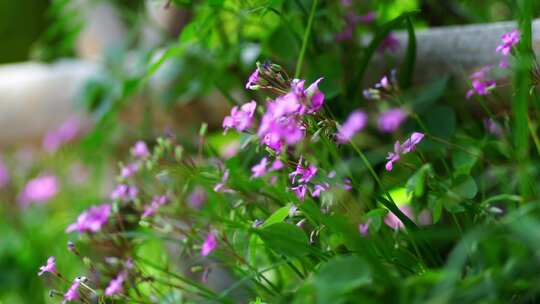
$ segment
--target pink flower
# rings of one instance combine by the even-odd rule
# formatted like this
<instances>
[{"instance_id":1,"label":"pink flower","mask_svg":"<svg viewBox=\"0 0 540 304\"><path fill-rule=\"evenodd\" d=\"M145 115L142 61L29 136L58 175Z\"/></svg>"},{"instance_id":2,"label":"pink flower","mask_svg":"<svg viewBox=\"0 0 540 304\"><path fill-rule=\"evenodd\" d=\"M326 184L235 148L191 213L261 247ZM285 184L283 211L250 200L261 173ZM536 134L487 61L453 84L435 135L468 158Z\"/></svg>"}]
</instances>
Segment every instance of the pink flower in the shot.
<instances>
[{"instance_id":1,"label":"pink flower","mask_svg":"<svg viewBox=\"0 0 540 304\"><path fill-rule=\"evenodd\" d=\"M370 218L364 223L359 224L358 228L361 235L365 237L367 237L369 234L369 227L372 221L372 219Z\"/></svg>"},{"instance_id":2,"label":"pink flower","mask_svg":"<svg viewBox=\"0 0 540 304\"><path fill-rule=\"evenodd\" d=\"M393 167L393 163L397 162L400 158L401 155L409 153L415 150L417 144L419 144L424 137L424 133L414 132L402 145L398 140L394 145L394 151L389 153L387 157L387 162L385 166L387 171L392 171Z\"/></svg>"},{"instance_id":3,"label":"pink flower","mask_svg":"<svg viewBox=\"0 0 540 304\"><path fill-rule=\"evenodd\" d=\"M397 52L398 51L400 47L400 43L393 33L390 33L389 35L385 37L383 41L380 44L377 50L380 54L384 54L386 50L388 50L393 53Z\"/></svg>"},{"instance_id":4,"label":"pink flower","mask_svg":"<svg viewBox=\"0 0 540 304\"><path fill-rule=\"evenodd\" d=\"M358 21L365 24L369 24L374 22L376 18L376 12L374 11L370 11L365 14L358 17Z\"/></svg>"},{"instance_id":5,"label":"pink flower","mask_svg":"<svg viewBox=\"0 0 540 304\"><path fill-rule=\"evenodd\" d=\"M303 167L302 163L304 158L300 157L299 161L296 167L295 171L289 174L292 183L296 183L296 177L299 176L298 183L308 183L315 175L317 171L317 167L311 164L309 166L305 167Z\"/></svg>"},{"instance_id":6,"label":"pink flower","mask_svg":"<svg viewBox=\"0 0 540 304\"><path fill-rule=\"evenodd\" d=\"M366 126L367 120L367 115L363 112L358 110L351 113L345 122L342 126L338 127L338 132L336 135L338 142L343 143L350 141L354 135L360 131Z\"/></svg>"},{"instance_id":7,"label":"pink flower","mask_svg":"<svg viewBox=\"0 0 540 304\"><path fill-rule=\"evenodd\" d=\"M78 278L76 278L70 287L64 295L64 299L62 303L78 300L79 298L78 287L79 289L80 282Z\"/></svg>"},{"instance_id":8,"label":"pink flower","mask_svg":"<svg viewBox=\"0 0 540 304\"><path fill-rule=\"evenodd\" d=\"M388 171L392 171L393 167L393 163L398 161L402 152L401 147L401 145L399 141L396 141L394 145L394 152L390 152L387 157L387 161L388 160L385 166L386 170Z\"/></svg>"},{"instance_id":9,"label":"pink flower","mask_svg":"<svg viewBox=\"0 0 540 304\"><path fill-rule=\"evenodd\" d=\"M347 191L349 191L353 189L351 180L349 178L345 178L343 181L343 189Z\"/></svg>"},{"instance_id":10,"label":"pink flower","mask_svg":"<svg viewBox=\"0 0 540 304\"><path fill-rule=\"evenodd\" d=\"M201 249L201 255L204 256L208 256L211 252L215 250L217 246L217 240L215 236L211 231L210 233L208 233L204 242Z\"/></svg>"},{"instance_id":11,"label":"pink flower","mask_svg":"<svg viewBox=\"0 0 540 304\"><path fill-rule=\"evenodd\" d=\"M302 200L303 201L305 197L307 191L307 187L305 184L301 184L294 187L289 188L292 190L293 190L298 199Z\"/></svg>"},{"instance_id":12,"label":"pink flower","mask_svg":"<svg viewBox=\"0 0 540 304\"><path fill-rule=\"evenodd\" d=\"M207 195L203 188L199 186L194 189L191 193L188 198L188 202L191 207L196 208L200 208L207 200Z\"/></svg>"},{"instance_id":13,"label":"pink flower","mask_svg":"<svg viewBox=\"0 0 540 304\"><path fill-rule=\"evenodd\" d=\"M238 110L238 106L234 106L231 110L230 116L226 116L223 121L223 127L226 133L227 129L233 128L240 132L250 128L253 122L253 116L257 105L255 101L251 101L251 102L243 104Z\"/></svg>"},{"instance_id":14,"label":"pink flower","mask_svg":"<svg viewBox=\"0 0 540 304\"><path fill-rule=\"evenodd\" d=\"M494 135L498 137L502 136L504 131L503 130L502 128L497 122L490 118L484 120L484 126L490 134Z\"/></svg>"},{"instance_id":15,"label":"pink flower","mask_svg":"<svg viewBox=\"0 0 540 304\"><path fill-rule=\"evenodd\" d=\"M168 201L168 197L165 195L161 196L154 196L150 204L146 206L142 215L142 218L150 217L150 216L154 215L161 206L166 204Z\"/></svg>"},{"instance_id":16,"label":"pink flower","mask_svg":"<svg viewBox=\"0 0 540 304\"><path fill-rule=\"evenodd\" d=\"M57 177L52 175L42 175L31 180L27 183L22 191L19 196L19 201L23 206L27 206L29 204L33 202L40 203L44 203L48 201L54 197L58 193L59 183Z\"/></svg>"},{"instance_id":17,"label":"pink flower","mask_svg":"<svg viewBox=\"0 0 540 304\"><path fill-rule=\"evenodd\" d=\"M319 197L321 193L329 189L329 185L326 183L322 184L315 184L313 191L311 192L311 196L315 198L315 197Z\"/></svg>"},{"instance_id":18,"label":"pink flower","mask_svg":"<svg viewBox=\"0 0 540 304\"><path fill-rule=\"evenodd\" d=\"M51 131L47 133L43 139L42 146L44 150L50 153L54 153L62 145L72 140L76 137L80 130L81 126L80 120L74 117L72 117L63 122L56 130Z\"/></svg>"},{"instance_id":19,"label":"pink flower","mask_svg":"<svg viewBox=\"0 0 540 304\"><path fill-rule=\"evenodd\" d=\"M10 179L9 173L7 168L1 155L0 156L0 188L6 186Z\"/></svg>"},{"instance_id":20,"label":"pink flower","mask_svg":"<svg viewBox=\"0 0 540 304\"><path fill-rule=\"evenodd\" d=\"M263 117L258 132L258 136L265 145L277 152L279 152L284 144L293 145L302 140L304 136L304 129L296 118L292 116L290 117L277 117L276 119L270 109ZM271 107L269 104L269 110Z\"/></svg>"},{"instance_id":21,"label":"pink flower","mask_svg":"<svg viewBox=\"0 0 540 304\"><path fill-rule=\"evenodd\" d=\"M40 266L38 274L40 276L47 272L52 273L54 273L53 274L57 272L55 262L55 257L52 256L48 258L47 261L46 265L42 266Z\"/></svg>"},{"instance_id":22,"label":"pink flower","mask_svg":"<svg viewBox=\"0 0 540 304\"><path fill-rule=\"evenodd\" d=\"M258 74L258 69L259 68L255 69L249 77L247 82L245 86L246 89L250 89L253 90L256 88L255 85L257 83L259 75Z\"/></svg>"},{"instance_id":23,"label":"pink flower","mask_svg":"<svg viewBox=\"0 0 540 304\"><path fill-rule=\"evenodd\" d=\"M147 158L150 154L147 146L145 142L141 140L139 141L137 141L131 149L131 152L134 157L141 159Z\"/></svg>"},{"instance_id":24,"label":"pink flower","mask_svg":"<svg viewBox=\"0 0 540 304\"><path fill-rule=\"evenodd\" d=\"M90 232L94 233L100 230L102 226L106 224L112 209L111 205L107 204L103 204L98 206L94 206L85 211L79 215L76 222L72 224L67 227L66 232L69 233L74 231L78 231L79 233Z\"/></svg>"},{"instance_id":25,"label":"pink flower","mask_svg":"<svg viewBox=\"0 0 540 304\"><path fill-rule=\"evenodd\" d=\"M138 192L138 188L135 186L130 186L126 184L120 184L111 192L110 197L113 200L122 200L126 201L133 200L137 197Z\"/></svg>"},{"instance_id":26,"label":"pink flower","mask_svg":"<svg viewBox=\"0 0 540 304\"><path fill-rule=\"evenodd\" d=\"M277 159L272 163L271 167L271 171L276 171L281 170L284 166L283 162L279 159Z\"/></svg>"},{"instance_id":27,"label":"pink flower","mask_svg":"<svg viewBox=\"0 0 540 304\"><path fill-rule=\"evenodd\" d=\"M112 296L121 293L123 290L123 284L127 275L126 271L121 271L114 279L110 281L104 292L106 296Z\"/></svg>"},{"instance_id":28,"label":"pink flower","mask_svg":"<svg viewBox=\"0 0 540 304\"><path fill-rule=\"evenodd\" d=\"M233 191L233 190L226 187L226 184L228 180L229 176L229 171L227 168L224 172L220 182L214 186L214 190L215 192L232 193Z\"/></svg>"},{"instance_id":29,"label":"pink flower","mask_svg":"<svg viewBox=\"0 0 540 304\"><path fill-rule=\"evenodd\" d=\"M515 29L510 32L506 33L501 36L502 44L500 45L496 48L496 52L500 52L503 56L507 56L511 53L512 47L519 43L520 39L520 34L519 30Z\"/></svg>"},{"instance_id":30,"label":"pink flower","mask_svg":"<svg viewBox=\"0 0 540 304\"><path fill-rule=\"evenodd\" d=\"M400 108L392 108L380 114L378 118L378 127L381 132L386 133L391 133L397 130L400 126L407 118L407 113Z\"/></svg>"},{"instance_id":31,"label":"pink flower","mask_svg":"<svg viewBox=\"0 0 540 304\"><path fill-rule=\"evenodd\" d=\"M260 162L260 163L256 165L251 168L253 178L260 177L264 176L267 172L267 168L268 161L266 157L264 157Z\"/></svg>"},{"instance_id":32,"label":"pink flower","mask_svg":"<svg viewBox=\"0 0 540 304\"><path fill-rule=\"evenodd\" d=\"M403 144L401 147L403 153L405 154L411 152L415 150L417 144L419 144L424 137L424 133L415 132L411 134L411 135Z\"/></svg>"},{"instance_id":33,"label":"pink flower","mask_svg":"<svg viewBox=\"0 0 540 304\"><path fill-rule=\"evenodd\" d=\"M308 113L314 113L318 111L324 104L324 101L325 95L319 90L318 85L324 78L322 78L322 77L318 79L308 87L305 91L305 93L309 101L308 108Z\"/></svg>"},{"instance_id":34,"label":"pink flower","mask_svg":"<svg viewBox=\"0 0 540 304\"><path fill-rule=\"evenodd\" d=\"M496 87L496 82L492 80L486 80L487 76L491 70L491 66L484 66L479 70L470 75L472 88L467 91L466 98L468 99L475 94L480 95L480 96L489 94L490 90Z\"/></svg>"},{"instance_id":35,"label":"pink flower","mask_svg":"<svg viewBox=\"0 0 540 304\"><path fill-rule=\"evenodd\" d=\"M139 164L135 163L131 163L121 168L121 174L122 178L128 178L135 174L139 169Z\"/></svg>"},{"instance_id":36,"label":"pink flower","mask_svg":"<svg viewBox=\"0 0 540 304\"><path fill-rule=\"evenodd\" d=\"M424 210L417 215L419 216L414 216L412 208L408 205L404 205L399 207L401 211L406 216L414 222L422 226L431 224L431 216L428 210ZM391 228L395 230L402 229L404 228L404 225L400 219L393 213L389 212L384 219L384 223Z\"/></svg>"}]
</instances>

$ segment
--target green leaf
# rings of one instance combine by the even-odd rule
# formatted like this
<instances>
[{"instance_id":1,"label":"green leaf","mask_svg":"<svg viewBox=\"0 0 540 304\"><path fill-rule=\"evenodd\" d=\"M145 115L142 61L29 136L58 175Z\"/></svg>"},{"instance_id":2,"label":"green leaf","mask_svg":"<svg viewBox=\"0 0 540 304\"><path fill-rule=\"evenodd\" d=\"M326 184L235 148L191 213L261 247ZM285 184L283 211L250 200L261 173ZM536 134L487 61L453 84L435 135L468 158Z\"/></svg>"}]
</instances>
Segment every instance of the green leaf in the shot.
<instances>
[{"instance_id":1,"label":"green leaf","mask_svg":"<svg viewBox=\"0 0 540 304\"><path fill-rule=\"evenodd\" d=\"M377 232L379 230L382 224L383 219L386 215L389 212L385 209L381 208L375 208L377 209L370 210L365 216L365 218L373 220L372 221L369 227L373 227Z\"/></svg>"},{"instance_id":2,"label":"green leaf","mask_svg":"<svg viewBox=\"0 0 540 304\"><path fill-rule=\"evenodd\" d=\"M280 208L273 213L268 218L261 226L261 228L264 228L270 226L270 225L282 222L288 217L290 208L290 204L287 204L289 205Z\"/></svg>"},{"instance_id":3,"label":"green leaf","mask_svg":"<svg viewBox=\"0 0 540 304\"><path fill-rule=\"evenodd\" d=\"M442 77L435 80L426 85L414 90L414 96L410 99L413 99L412 104L413 111L417 113L421 113L429 109L431 105L441 97L445 91L448 83L448 77Z\"/></svg>"},{"instance_id":4,"label":"green leaf","mask_svg":"<svg viewBox=\"0 0 540 304\"><path fill-rule=\"evenodd\" d=\"M429 195L428 198L428 206L429 208L432 212L433 222L434 224L438 223L441 217L442 213L442 206L443 208L442 200L437 196L433 195Z\"/></svg>"},{"instance_id":5,"label":"green leaf","mask_svg":"<svg viewBox=\"0 0 540 304\"><path fill-rule=\"evenodd\" d=\"M453 192L457 193L460 197L468 199L471 199L475 197L477 193L477 186L474 180L471 176L467 176L463 175L463 176L458 177L454 182Z\"/></svg>"},{"instance_id":6,"label":"green leaf","mask_svg":"<svg viewBox=\"0 0 540 304\"><path fill-rule=\"evenodd\" d=\"M421 168L416 171L409 179L406 184L407 191L412 194L416 197L423 197L424 191L426 181L426 177L428 174L432 174L433 170L431 164L424 164Z\"/></svg>"},{"instance_id":7,"label":"green leaf","mask_svg":"<svg viewBox=\"0 0 540 304\"><path fill-rule=\"evenodd\" d=\"M456 126L456 117L455 113L453 109L447 106L437 106L432 109L424 115L424 120L431 135L445 139L448 139L454 134Z\"/></svg>"},{"instance_id":8,"label":"green leaf","mask_svg":"<svg viewBox=\"0 0 540 304\"><path fill-rule=\"evenodd\" d=\"M319 270L315 275L314 280L314 284L316 288L318 303L336 303L341 296L354 290L360 287L372 283L372 278L369 266L367 262L358 256L337 256L321 266Z\"/></svg>"},{"instance_id":9,"label":"green leaf","mask_svg":"<svg viewBox=\"0 0 540 304\"><path fill-rule=\"evenodd\" d=\"M290 257L295 257L299 258L308 254L312 251L308 241L307 237L303 231L295 225L286 223L276 223L264 228L254 230L264 242L266 246L280 254Z\"/></svg>"},{"instance_id":10,"label":"green leaf","mask_svg":"<svg viewBox=\"0 0 540 304\"><path fill-rule=\"evenodd\" d=\"M452 156L452 162L454 170L454 175L468 175L476 163L478 159L479 151L476 149L472 148L471 153L468 153L461 150L456 151Z\"/></svg>"},{"instance_id":11,"label":"green leaf","mask_svg":"<svg viewBox=\"0 0 540 304\"><path fill-rule=\"evenodd\" d=\"M411 20L411 16L407 16L406 21L408 36L408 41L407 48L404 60L401 66L399 73L399 84L402 89L408 89L411 85L413 77L414 70L416 59L416 37L413 25Z\"/></svg>"}]
</instances>

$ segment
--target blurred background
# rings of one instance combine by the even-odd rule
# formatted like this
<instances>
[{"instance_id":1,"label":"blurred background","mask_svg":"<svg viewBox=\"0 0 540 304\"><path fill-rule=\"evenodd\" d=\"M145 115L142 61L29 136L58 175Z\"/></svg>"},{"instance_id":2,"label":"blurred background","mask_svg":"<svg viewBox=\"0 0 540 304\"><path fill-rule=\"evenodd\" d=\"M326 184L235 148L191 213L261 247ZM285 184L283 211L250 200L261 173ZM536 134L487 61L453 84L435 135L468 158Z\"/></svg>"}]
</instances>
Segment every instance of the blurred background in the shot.
<instances>
[{"instance_id":1,"label":"blurred background","mask_svg":"<svg viewBox=\"0 0 540 304\"><path fill-rule=\"evenodd\" d=\"M63 230L88 206L102 202L113 186L120 163L135 140L151 140L160 135L175 134L195 143L197 133L203 122L208 123L210 138L218 151L224 154L237 140L233 135L221 136L221 121L232 105L252 99L256 93L243 91L243 86L256 61L273 60L293 72L311 1L257 0L113 0L20 0L0 2L0 157L0 303L47 303L48 291L36 272L49 255L55 255L68 276L77 275L80 264L66 249L68 237ZM363 40L377 27L406 11L419 10L414 26L419 31L438 26L477 24L511 20L515 14L511 1L406 0L350 1L322 1L313 33L314 44L306 52L304 78L312 80L321 75L326 76L322 89L335 113L342 116L356 105L344 97L345 83L354 68L346 64L356 57ZM355 24L350 31L350 12L360 16L375 13L374 21ZM396 61L390 52L380 54L381 72L395 66ZM42 195L31 203L24 197L30 186ZM473 40L472 47L482 43ZM498 33L491 36L497 41Z\"/></svg>"}]
</instances>

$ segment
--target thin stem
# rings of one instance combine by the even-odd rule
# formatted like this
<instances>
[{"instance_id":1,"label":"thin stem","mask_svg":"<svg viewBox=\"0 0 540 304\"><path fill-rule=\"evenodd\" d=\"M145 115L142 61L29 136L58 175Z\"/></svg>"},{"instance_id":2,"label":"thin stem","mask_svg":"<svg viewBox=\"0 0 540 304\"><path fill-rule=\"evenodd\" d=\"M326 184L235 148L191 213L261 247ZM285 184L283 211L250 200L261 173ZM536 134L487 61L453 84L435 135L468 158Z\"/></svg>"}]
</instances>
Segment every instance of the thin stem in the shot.
<instances>
[{"instance_id":1,"label":"thin stem","mask_svg":"<svg viewBox=\"0 0 540 304\"><path fill-rule=\"evenodd\" d=\"M319 0L313 0L311 9L310 13L306 30L305 30L301 48L295 71L295 78L298 78L300 75L306 50L307 49L307 45L309 38L317 5L318 1Z\"/></svg>"}]
</instances>

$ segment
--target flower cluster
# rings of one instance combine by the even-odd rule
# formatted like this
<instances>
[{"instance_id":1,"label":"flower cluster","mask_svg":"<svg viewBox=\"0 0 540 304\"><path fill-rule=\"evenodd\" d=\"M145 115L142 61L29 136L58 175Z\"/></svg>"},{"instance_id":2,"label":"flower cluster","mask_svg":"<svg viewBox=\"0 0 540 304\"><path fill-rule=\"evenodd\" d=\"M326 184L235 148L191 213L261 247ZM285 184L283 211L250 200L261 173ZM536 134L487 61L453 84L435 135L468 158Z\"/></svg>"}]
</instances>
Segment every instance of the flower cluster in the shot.
<instances>
[{"instance_id":1,"label":"flower cluster","mask_svg":"<svg viewBox=\"0 0 540 304\"><path fill-rule=\"evenodd\" d=\"M419 144L424 137L423 133L415 132L402 144L398 141L395 142L394 147L394 151L389 153L387 157L387 162L385 166L387 171L392 171L394 163L398 161L402 155L412 152L415 150L417 144Z\"/></svg>"},{"instance_id":2,"label":"flower cluster","mask_svg":"<svg viewBox=\"0 0 540 304\"><path fill-rule=\"evenodd\" d=\"M318 171L317 167L312 164L305 166L303 164L303 157L300 157L297 165L294 171L289 174L289 177L292 185L289 189L293 191L299 200L304 200L306 194L309 189L312 196L312 197L316 197L320 196L321 192L326 190L330 187L327 183L321 184L315 184L310 191L310 185L311 181Z\"/></svg>"},{"instance_id":3,"label":"flower cluster","mask_svg":"<svg viewBox=\"0 0 540 304\"><path fill-rule=\"evenodd\" d=\"M142 215L142 218L150 217L150 216L154 215L161 206L166 204L169 200L169 198L165 195L161 195L163 196L154 196L150 204L146 206L145 205L144 211Z\"/></svg>"},{"instance_id":4,"label":"flower cluster","mask_svg":"<svg viewBox=\"0 0 540 304\"><path fill-rule=\"evenodd\" d=\"M496 87L496 81L488 79L488 75L493 67L490 66L485 66L475 72L470 76L472 88L467 91L466 97L467 99L471 98L474 94L482 96L489 94L490 91Z\"/></svg>"},{"instance_id":5,"label":"flower cluster","mask_svg":"<svg viewBox=\"0 0 540 304\"><path fill-rule=\"evenodd\" d=\"M100 230L102 226L108 222L109 217L112 208L110 204L102 204L102 205L90 207L90 208L79 215L76 222L72 224L67 227L66 232L71 232L76 231L80 233L90 232L94 233Z\"/></svg>"},{"instance_id":6,"label":"flower cluster","mask_svg":"<svg viewBox=\"0 0 540 304\"><path fill-rule=\"evenodd\" d=\"M496 52L501 53L503 57L498 65L502 68L508 68L509 64L508 63L508 58L511 53L512 49L515 45L519 43L520 39L520 34L519 30L515 29L511 31L502 35L501 37L502 43L496 48Z\"/></svg>"}]
</instances>

